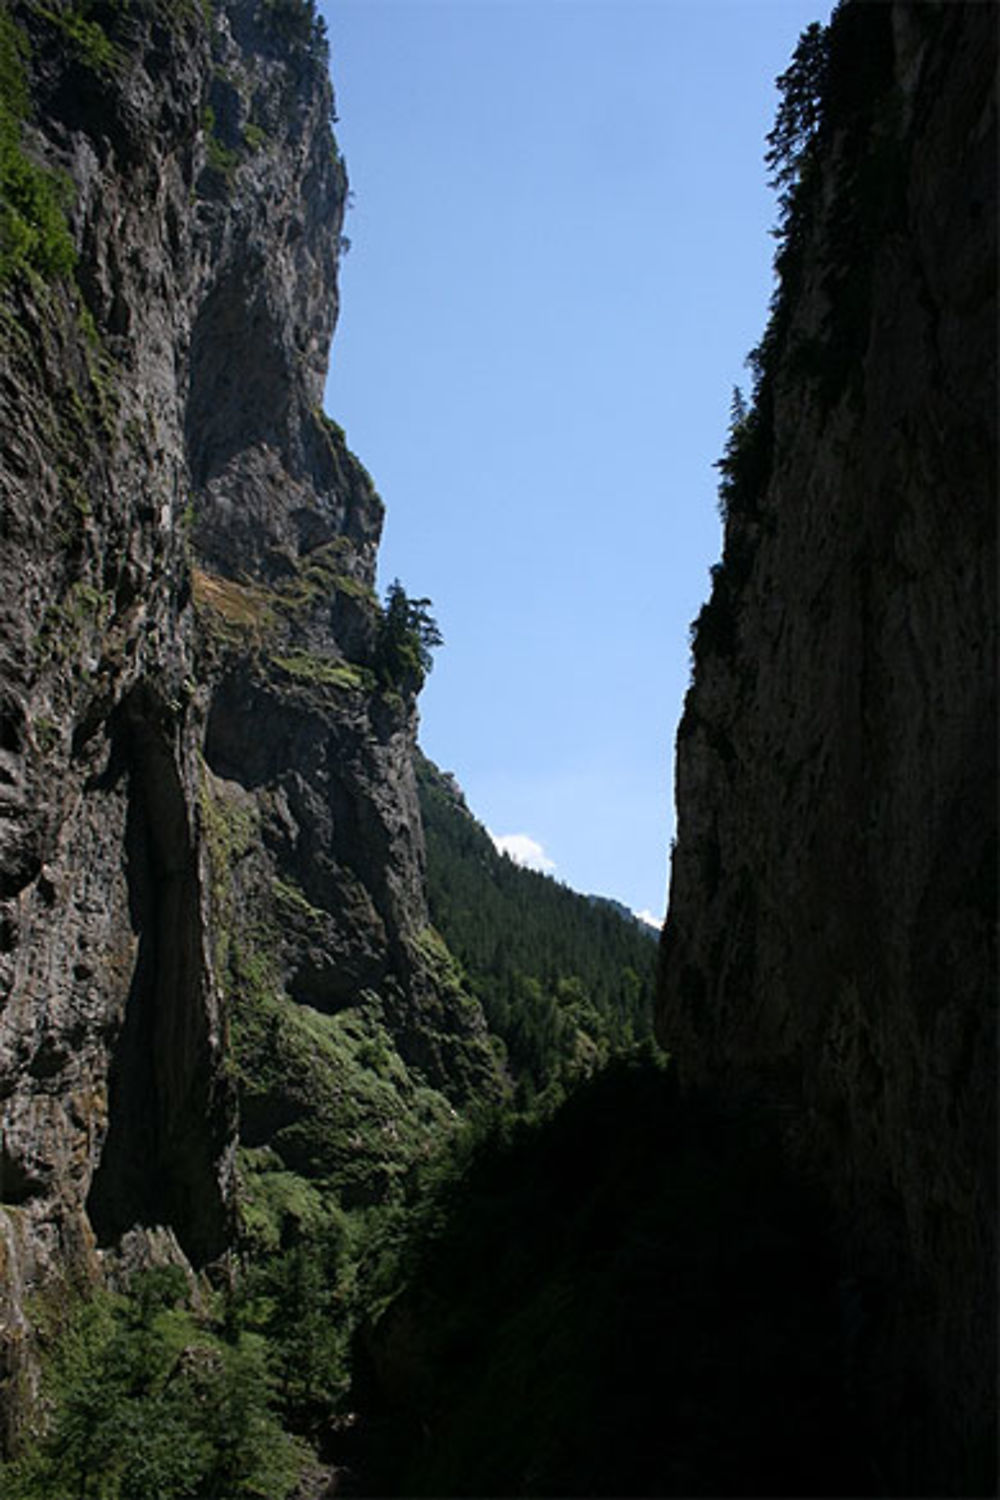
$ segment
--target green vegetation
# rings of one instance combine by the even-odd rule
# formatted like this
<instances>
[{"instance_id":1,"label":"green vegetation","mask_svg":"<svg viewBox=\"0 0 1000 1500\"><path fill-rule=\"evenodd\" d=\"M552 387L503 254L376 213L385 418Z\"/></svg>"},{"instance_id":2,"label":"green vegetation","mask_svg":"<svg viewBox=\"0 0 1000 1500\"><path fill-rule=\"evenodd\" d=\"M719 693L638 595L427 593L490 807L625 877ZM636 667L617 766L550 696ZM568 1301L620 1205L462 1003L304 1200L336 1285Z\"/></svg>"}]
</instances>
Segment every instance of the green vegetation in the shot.
<instances>
[{"instance_id":1,"label":"green vegetation","mask_svg":"<svg viewBox=\"0 0 1000 1500\"><path fill-rule=\"evenodd\" d=\"M345 429L318 406L313 412L330 454L339 468L343 470L349 482L358 484L360 488L369 492L368 500L377 505L381 505L371 475L364 465L348 447ZM334 155L346 192L346 163L334 145Z\"/></svg>"},{"instance_id":2,"label":"green vegetation","mask_svg":"<svg viewBox=\"0 0 1000 1500\"><path fill-rule=\"evenodd\" d=\"M84 646L94 634L100 632L111 612L113 601L110 592L100 590L85 581L78 581L71 586L63 599L46 607L34 645L37 664L44 665L53 662L65 662L80 654Z\"/></svg>"},{"instance_id":3,"label":"green vegetation","mask_svg":"<svg viewBox=\"0 0 1000 1500\"><path fill-rule=\"evenodd\" d=\"M241 1315L248 1330L264 1339L281 1371L281 1411L290 1428L316 1443L319 1430L344 1408L350 1381L350 1347L354 1331L392 1286L395 1249L403 1234L417 1167L433 1158L459 1122L453 1107L402 1059L386 1020L386 997L359 987L325 997L333 1012L291 999L284 986L282 939L292 930L310 941L323 936L331 918L290 878L274 875L262 859L258 803L238 789L214 779L206 768L202 780L202 818L210 859L216 972L227 996L231 1054L240 1101ZM285 1267L312 1304L289 1328L269 1309L273 1285ZM355 927L377 920L344 872L340 900L353 910ZM294 1339L306 1339L312 1350L308 1366Z\"/></svg>"},{"instance_id":4,"label":"green vegetation","mask_svg":"<svg viewBox=\"0 0 1000 1500\"><path fill-rule=\"evenodd\" d=\"M347 442L345 429L331 417L319 408L315 408L314 413L334 452L347 451L346 446Z\"/></svg>"},{"instance_id":5,"label":"green vegetation","mask_svg":"<svg viewBox=\"0 0 1000 1500\"><path fill-rule=\"evenodd\" d=\"M75 188L66 173L42 167L24 148L23 129L31 116L27 69L31 53L27 36L11 17L8 0L0 0L0 287L19 274L33 273L48 279L70 276L75 268L76 254L66 217ZM27 0L33 23L55 35L68 62L104 79L121 68L126 53L115 35L116 21L128 14L135 0ZM196 7L192 0L155 0L160 19L169 26L210 12L209 0ZM238 157L216 140L209 126L209 159L227 175Z\"/></svg>"},{"instance_id":6,"label":"green vegetation","mask_svg":"<svg viewBox=\"0 0 1000 1500\"><path fill-rule=\"evenodd\" d=\"M417 692L433 665L433 650L444 643L436 621L430 613L431 603L429 598L410 599L397 578L388 588L376 646L375 667L378 677L386 688Z\"/></svg>"},{"instance_id":7,"label":"green vegetation","mask_svg":"<svg viewBox=\"0 0 1000 1500\"><path fill-rule=\"evenodd\" d=\"M375 608L377 602L373 590L351 574L353 546L348 538L340 536L315 548L298 559L294 576L282 583L280 592L284 607L292 611L301 610L319 601L329 600L337 593L368 602Z\"/></svg>"},{"instance_id":8,"label":"green vegetation","mask_svg":"<svg viewBox=\"0 0 1000 1500\"><path fill-rule=\"evenodd\" d=\"M321 686L329 686L356 690L366 685L365 669L339 658L326 657L300 650L296 650L286 655L275 655L271 658L274 664L293 677Z\"/></svg>"},{"instance_id":9,"label":"green vegetation","mask_svg":"<svg viewBox=\"0 0 1000 1500\"><path fill-rule=\"evenodd\" d=\"M679 1104L666 1061L648 1046L612 1061L545 1117L490 1113L438 1142L396 1205L342 1207L325 1184L288 1169L270 1146L242 1148L246 1209L238 1275L219 1289L189 1287L174 1267L134 1277L127 1296L102 1294L73 1308L48 1339L41 1401L50 1418L17 1462L0 1469L0 1485L11 1500L154 1500L282 1500L316 1461L358 1464L367 1493L407 1495L686 1494L850 1494L867 1492L838 1355L836 1276L823 1217L807 1191L776 1168L766 1118L720 1115L695 1101ZM365 1065L393 1069L391 1042L379 1058L373 1034ZM340 1416L361 1409L361 1430L344 1437ZM332 1018L320 1017L312 1042L322 1047Z\"/></svg>"},{"instance_id":10,"label":"green vegetation","mask_svg":"<svg viewBox=\"0 0 1000 1500\"><path fill-rule=\"evenodd\" d=\"M103 9L106 13L109 8L106 0L104 5L99 7L95 0L77 0L65 7L54 6L32 0L33 13L58 30L64 40L69 55L95 73L108 73L121 62L121 54L107 35L101 23L91 18L95 10ZM128 0L111 0L110 10L120 10L127 7Z\"/></svg>"},{"instance_id":11,"label":"green vegetation","mask_svg":"<svg viewBox=\"0 0 1000 1500\"><path fill-rule=\"evenodd\" d=\"M0 1467L4 1495L11 1500L54 1500L72 1496L90 1500L232 1500L236 1495L281 1500L293 1490L307 1458L307 1450L283 1430L281 1419L281 1372L276 1353L263 1338L225 1317L221 1298L208 1298L209 1309L197 1316L188 1309L189 1291L184 1274L177 1267L162 1267L133 1277L128 1295L99 1294L72 1309L51 1341L45 1367L43 1403L51 1409L51 1421L15 1463Z\"/></svg>"},{"instance_id":12,"label":"green vegetation","mask_svg":"<svg viewBox=\"0 0 1000 1500\"><path fill-rule=\"evenodd\" d=\"M496 851L487 832L469 813L453 783L423 757L418 763L418 781L427 848L429 904L433 923L465 971L469 988L481 1003L491 1029L501 1040L523 1104L545 1089L557 1091L607 1060L614 1052L650 1035L657 949L651 936L613 911L567 889L549 877L521 868Z\"/></svg>"},{"instance_id":13,"label":"green vegetation","mask_svg":"<svg viewBox=\"0 0 1000 1500\"><path fill-rule=\"evenodd\" d=\"M258 124L251 121L243 126L243 137L248 149L255 152L263 149L267 142L268 138L267 132Z\"/></svg>"},{"instance_id":14,"label":"green vegetation","mask_svg":"<svg viewBox=\"0 0 1000 1500\"><path fill-rule=\"evenodd\" d=\"M366 664L293 643L298 625L318 611L331 609L339 595L375 616L377 608L371 589L343 570L349 563L350 543L340 537L298 560L293 575L274 585L211 574L196 566L191 569L192 596L208 640L224 651L249 652L268 667L301 688L318 690L371 691L376 681L374 668Z\"/></svg>"},{"instance_id":15,"label":"green vegetation","mask_svg":"<svg viewBox=\"0 0 1000 1500\"><path fill-rule=\"evenodd\" d=\"M328 55L328 42L325 21L313 0L259 0L256 15L258 22L286 45L294 47L325 66Z\"/></svg>"},{"instance_id":16,"label":"green vegetation","mask_svg":"<svg viewBox=\"0 0 1000 1500\"><path fill-rule=\"evenodd\" d=\"M339 1204L352 1207L401 1202L413 1162L429 1156L455 1118L442 1096L425 1085L406 1066L386 1025L381 1000L375 992L363 993L358 1001L331 1015L286 998L265 949L234 940L229 951L233 994L232 1031L244 1126L243 1139L249 1145L266 1145L270 1155L250 1161L257 1178L273 1171L293 1173ZM254 1182L248 1182L251 1201L257 1200Z\"/></svg>"},{"instance_id":17,"label":"green vegetation","mask_svg":"<svg viewBox=\"0 0 1000 1500\"><path fill-rule=\"evenodd\" d=\"M202 124L205 135L207 163L211 168L226 180L230 179L239 161L239 152L225 145L216 132L216 121L215 112L211 105L205 105L202 116Z\"/></svg>"},{"instance_id":18,"label":"green vegetation","mask_svg":"<svg viewBox=\"0 0 1000 1500\"><path fill-rule=\"evenodd\" d=\"M298 886L275 876L272 880L272 890L279 905L305 916L312 922L321 922L325 915L323 911L312 904Z\"/></svg>"},{"instance_id":19,"label":"green vegetation","mask_svg":"<svg viewBox=\"0 0 1000 1500\"><path fill-rule=\"evenodd\" d=\"M26 72L27 40L11 18L5 0L0 5L0 287L18 273L33 272L47 278L69 275L75 266L75 251L65 215L73 188L65 175L40 167L23 150L22 131L29 114L29 96Z\"/></svg>"},{"instance_id":20,"label":"green vegetation","mask_svg":"<svg viewBox=\"0 0 1000 1500\"><path fill-rule=\"evenodd\" d=\"M383 1001L371 991L332 1015L290 1000L281 987L275 935L258 931L254 938L230 938L226 984L231 996L232 1041L241 1105L241 1256L245 1268L241 1294L246 1326L265 1339L282 1374L281 1409L289 1428L318 1446L332 1419L351 1408L352 1342L360 1325L398 1286L399 1250L407 1235L421 1164L433 1161L459 1122L451 1106L404 1063L385 1021ZM322 922L324 916L300 891L283 883L274 892L284 921ZM266 1301L284 1281L278 1305ZM299 1298L294 1318L288 1317L288 1300Z\"/></svg>"},{"instance_id":21,"label":"green vegetation","mask_svg":"<svg viewBox=\"0 0 1000 1500\"><path fill-rule=\"evenodd\" d=\"M61 732L58 724L47 715L37 715L33 721L32 726L33 736L38 747L43 755L52 754L59 746L61 739Z\"/></svg>"},{"instance_id":22,"label":"green vegetation","mask_svg":"<svg viewBox=\"0 0 1000 1500\"><path fill-rule=\"evenodd\" d=\"M482 997L516 1085L513 1101L485 1088L460 1113L432 1086L399 1043L402 997L385 978L380 989L315 987L325 1008L291 998L282 958L288 932L313 940L332 918L264 855L258 799L202 774L201 815L209 857L216 970L227 996L231 1054L240 1101L240 1225L232 1265L214 1290L205 1284L195 1296L171 1273L81 1306L51 1340L45 1363L45 1426L0 1480L15 1500L58 1496L281 1499L317 1463L359 1462L371 1493L653 1493L649 1435L665 1388L678 1455L667 1476L750 1472L802 1480L798 1446L774 1470L761 1413L792 1411L803 1445L818 1443L825 1455L837 1405L823 1406L829 1376L823 1286L779 1302L804 1239L799 1202L761 1179L747 1156L748 1131L734 1130L732 1144L716 1149L702 1125L680 1126L667 1064L647 1035L656 944L617 913L520 868L497 854L449 779L421 764L434 925L408 940L447 1014L474 1015ZM422 1037L435 1043L432 996L422 999ZM348 1438L349 1412L366 1414L360 1438ZM691 1365L706 1327L710 1353L701 1367Z\"/></svg>"},{"instance_id":23,"label":"green vegetation","mask_svg":"<svg viewBox=\"0 0 1000 1500\"><path fill-rule=\"evenodd\" d=\"M610 1062L545 1118L489 1113L436 1148L396 1206L342 1208L324 1186L284 1167L270 1147L245 1147L240 1155L247 1199L239 1272L232 1284L193 1291L174 1267L134 1277L127 1296L100 1295L72 1310L49 1340L41 1396L51 1419L17 1462L0 1469L0 1484L12 1500L155 1500L282 1500L319 1459L359 1466L366 1493L391 1495L706 1494L832 1495L868 1492L838 1355L836 1278L825 1222L810 1194L776 1167L765 1118L720 1115L695 1101L679 1104L666 1061L647 1046ZM361 1409L361 1429L344 1436L339 1415Z\"/></svg>"},{"instance_id":24,"label":"green vegetation","mask_svg":"<svg viewBox=\"0 0 1000 1500\"><path fill-rule=\"evenodd\" d=\"M719 510L726 527L723 563L713 568L713 593L690 630L695 659L709 650L728 655L735 645L737 597L752 565L761 510L774 462L774 388L781 366L812 387L825 405L845 395L861 370L870 321L872 245L906 214L900 196L902 182L892 126L896 104L891 93L893 48L891 14L885 6L838 4L827 27L814 22L802 32L788 69L778 78L779 105L765 160L778 196L775 266L777 281L765 333L746 359L753 378L750 398L735 391L725 449L720 460ZM828 265L823 287L830 311L819 333L808 339L792 333L791 314L799 299L806 248L822 236Z\"/></svg>"},{"instance_id":25,"label":"green vegetation","mask_svg":"<svg viewBox=\"0 0 1000 1500\"><path fill-rule=\"evenodd\" d=\"M194 566L191 573L194 603L210 637L219 644L244 650L250 647L267 650L274 661L292 676L330 681L334 685L355 686L368 681L365 665L321 656L296 647L279 653L277 648L289 624L319 608L330 606L338 594L375 610L377 606L372 591L349 572L351 545L345 538L337 538L296 560L294 573L273 586L248 579L238 581Z\"/></svg>"},{"instance_id":26,"label":"green vegetation","mask_svg":"<svg viewBox=\"0 0 1000 1500\"><path fill-rule=\"evenodd\" d=\"M460 839L471 829L485 843L499 894L485 916L496 925L489 951L509 949L520 998L507 995L513 970L466 970L440 929L428 926L408 940L412 958L434 985L422 1002L419 1049L448 1058L449 1075L482 1079L459 1111L401 1048L398 1033L405 1000L388 977L377 990L328 978L314 983L315 1004L287 992L283 954L287 940L323 946L331 918L299 885L262 862L258 804L205 771L201 815L209 851L217 973L228 998L230 1044L241 1117L239 1275L226 1326L259 1343L271 1381L270 1409L288 1430L326 1457L330 1433L356 1400L355 1344L359 1331L398 1295L416 1261L418 1242L439 1228L450 1195L481 1142L526 1127L523 1107L550 1114L565 1088L596 1070L646 1026L655 944L615 914L543 880L547 917L525 924L523 904L540 905L534 877L500 858L468 815L447 807L428 825ZM498 1012L523 1010L494 1041L518 1084L517 1098L502 1103L475 996L492 994L497 985ZM346 871L337 904L357 907L351 920L358 931L379 921L360 888L355 901ZM258 606L238 586L220 595L230 612L256 619ZM567 957L589 924L602 935L574 968ZM563 967L539 962L546 941ZM611 1014L619 1004L627 1013L618 1026ZM486 899L474 885L470 900Z\"/></svg>"},{"instance_id":27,"label":"green vegetation","mask_svg":"<svg viewBox=\"0 0 1000 1500\"><path fill-rule=\"evenodd\" d=\"M761 1121L679 1103L664 1061L648 1051L617 1060L578 1088L548 1119L502 1123L471 1137L429 1191L406 1265L406 1282L370 1337L355 1391L363 1417L359 1463L369 1494L412 1496L693 1495L838 1495L867 1493L836 1350L835 1268L827 1254L823 1220L807 1191L777 1169Z\"/></svg>"},{"instance_id":28,"label":"green vegetation","mask_svg":"<svg viewBox=\"0 0 1000 1500\"><path fill-rule=\"evenodd\" d=\"M203 760L200 767L199 804L201 827L209 857L211 894L213 906L213 924L218 941L226 936L233 927L234 873L237 864L259 845L261 835L259 809L254 799L216 782Z\"/></svg>"},{"instance_id":29,"label":"green vegetation","mask_svg":"<svg viewBox=\"0 0 1000 1500\"><path fill-rule=\"evenodd\" d=\"M790 66L777 80L780 97L775 123L767 138L768 150L764 159L772 174L769 185L780 190L781 220L786 224L793 210L796 192L807 174L815 169L817 149L824 122L824 104L829 66L829 29L814 21L800 35Z\"/></svg>"}]
</instances>

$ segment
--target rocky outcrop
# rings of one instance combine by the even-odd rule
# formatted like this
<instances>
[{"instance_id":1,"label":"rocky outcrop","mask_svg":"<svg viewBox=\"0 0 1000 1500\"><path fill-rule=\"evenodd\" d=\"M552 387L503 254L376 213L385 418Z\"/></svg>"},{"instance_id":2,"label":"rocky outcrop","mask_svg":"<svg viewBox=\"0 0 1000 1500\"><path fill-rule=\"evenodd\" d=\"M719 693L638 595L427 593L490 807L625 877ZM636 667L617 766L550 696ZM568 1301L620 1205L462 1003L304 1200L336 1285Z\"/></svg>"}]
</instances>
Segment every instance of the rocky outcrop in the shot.
<instances>
[{"instance_id":1,"label":"rocky outcrop","mask_svg":"<svg viewBox=\"0 0 1000 1500\"><path fill-rule=\"evenodd\" d=\"M723 560L694 633L695 670L677 743L678 832L662 958L659 1033L687 1081L764 1103L788 1152L832 1194L843 1252L844 1356L877 1463L872 1483L906 1494L986 1493L995 1476L996 705L995 700L996 205L995 12L988 6L843 5L830 23L825 115L792 216L772 325L757 355L756 407L739 415L724 470L728 509Z\"/></svg>"},{"instance_id":2,"label":"rocky outcrop","mask_svg":"<svg viewBox=\"0 0 1000 1500\"><path fill-rule=\"evenodd\" d=\"M383 509L369 478L319 404L337 306L336 271L347 177L331 130L332 101L321 25L309 0L223 0L212 6L134 0L127 6L10 0L3 8L4 65L21 71L26 104L19 148L35 173L60 173L76 271L44 279L29 264L0 285L2 549L0 553L0 1007L0 1345L9 1382L29 1377L18 1353L29 1325L27 1294L104 1276L124 1246L132 1260L173 1254L205 1267L225 1256L236 1230L239 1038L260 1038L261 1007L329 1016L361 1003L397 1054L408 1086L461 1099L471 1086L495 1087L496 1071L479 1008L441 979L426 946L422 840L413 774L416 675L387 673L372 580Z\"/></svg>"}]
</instances>

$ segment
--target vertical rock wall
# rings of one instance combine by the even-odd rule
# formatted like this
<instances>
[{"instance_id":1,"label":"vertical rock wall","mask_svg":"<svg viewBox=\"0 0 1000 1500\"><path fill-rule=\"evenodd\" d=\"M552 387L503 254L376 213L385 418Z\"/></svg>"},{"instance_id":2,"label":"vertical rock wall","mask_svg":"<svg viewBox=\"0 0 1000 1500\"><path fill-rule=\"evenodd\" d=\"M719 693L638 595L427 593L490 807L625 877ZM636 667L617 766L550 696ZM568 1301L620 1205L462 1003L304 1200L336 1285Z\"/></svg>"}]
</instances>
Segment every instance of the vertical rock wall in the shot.
<instances>
[{"instance_id":1,"label":"vertical rock wall","mask_svg":"<svg viewBox=\"0 0 1000 1500\"><path fill-rule=\"evenodd\" d=\"M842 91L776 313L761 408L769 427L759 484L732 506L712 596L695 629L695 671L677 741L678 834L662 955L659 1033L684 1078L726 1096L758 1098L793 1157L833 1195L844 1252L844 1360L871 1438L878 1483L903 1493L984 1493L995 1465L996 719L996 9L980 5L846 4L832 21L831 54Z\"/></svg>"},{"instance_id":2,"label":"vertical rock wall","mask_svg":"<svg viewBox=\"0 0 1000 1500\"><path fill-rule=\"evenodd\" d=\"M366 996L423 1080L456 1095L496 1074L480 1013L440 985L424 949L423 849L412 764L415 680L386 681L375 673L380 613L372 589L383 505L320 402L337 304L336 271L347 178L331 129L332 99L321 27L308 0L221 0L212 6L152 0L90 5L82 19L65 0L5 0L1 19L25 84L24 158L60 173L77 263L72 275L16 274L0 287L0 1101L0 1372L10 1399L32 1371L20 1353L29 1335L30 1295L105 1276L119 1257L180 1256L201 1267L224 1257L235 1232L237 1109L231 1018L253 991L330 1011Z\"/></svg>"},{"instance_id":3,"label":"vertical rock wall","mask_svg":"<svg viewBox=\"0 0 1000 1500\"><path fill-rule=\"evenodd\" d=\"M0 1179L4 1374L15 1384L26 1373L20 1357L32 1294L62 1284L85 1284L99 1273L98 1238L139 1224L201 1263L222 1253L231 1214L233 1101L221 1071L224 1023L208 959L197 818L192 800L205 707L194 684L192 614L185 594L186 548L183 519L189 496L184 428L191 316L212 277L213 252L191 213L207 158L202 99L212 70L210 37L201 15L145 4L120 17L115 30L71 35L67 7L5 6L5 23L17 29L31 106L22 132L24 154L62 175L78 266L74 275L48 281L17 275L4 287L0 363L3 388L0 664L4 759L2 798L3 983L0 1016ZM91 1195L103 1167L105 1189Z\"/></svg>"}]
</instances>

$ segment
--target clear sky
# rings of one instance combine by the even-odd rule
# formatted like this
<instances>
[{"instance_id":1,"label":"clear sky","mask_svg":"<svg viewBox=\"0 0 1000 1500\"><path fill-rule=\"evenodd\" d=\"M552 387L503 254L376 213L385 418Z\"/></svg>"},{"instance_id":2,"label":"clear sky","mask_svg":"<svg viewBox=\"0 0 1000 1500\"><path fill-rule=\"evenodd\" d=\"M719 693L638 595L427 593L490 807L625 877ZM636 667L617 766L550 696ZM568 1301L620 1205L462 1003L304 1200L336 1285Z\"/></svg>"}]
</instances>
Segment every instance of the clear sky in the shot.
<instances>
[{"instance_id":1,"label":"clear sky","mask_svg":"<svg viewBox=\"0 0 1000 1500\"><path fill-rule=\"evenodd\" d=\"M774 204L762 158L777 99L774 84L808 22L828 19L829 5L808 0L326 0L339 135L354 193L326 402L388 506L379 573L383 588L397 575L410 595L429 596L445 640L421 699L421 745L434 761L457 776L476 815L497 835L533 840L556 879L662 917L673 823L672 745L690 673L688 628L708 590L707 570L719 553L715 463L724 443L733 384L748 384L743 358L763 332L772 282Z\"/></svg>"}]
</instances>

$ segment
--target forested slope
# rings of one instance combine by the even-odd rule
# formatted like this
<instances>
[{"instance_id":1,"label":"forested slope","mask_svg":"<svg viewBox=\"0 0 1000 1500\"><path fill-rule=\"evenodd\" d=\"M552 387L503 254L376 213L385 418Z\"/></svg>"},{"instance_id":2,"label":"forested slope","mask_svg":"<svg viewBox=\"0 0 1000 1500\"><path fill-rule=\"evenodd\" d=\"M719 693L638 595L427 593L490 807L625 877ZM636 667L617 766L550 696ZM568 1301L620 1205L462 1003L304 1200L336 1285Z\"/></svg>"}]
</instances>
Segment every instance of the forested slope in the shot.
<instances>
[{"instance_id":1,"label":"forested slope","mask_svg":"<svg viewBox=\"0 0 1000 1500\"><path fill-rule=\"evenodd\" d=\"M492 1032L504 1041L506 1063L518 1085L522 1102L547 1086L564 1084L607 1059L611 1053L651 1035L656 963L654 934L610 905L573 892L550 877L522 867L496 849L486 829L471 814L454 780L422 756L418 763L418 787L426 840L428 897L431 919L464 969L470 989L482 1005Z\"/></svg>"}]
</instances>

